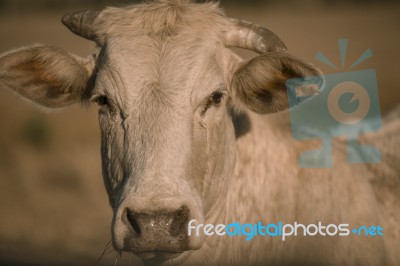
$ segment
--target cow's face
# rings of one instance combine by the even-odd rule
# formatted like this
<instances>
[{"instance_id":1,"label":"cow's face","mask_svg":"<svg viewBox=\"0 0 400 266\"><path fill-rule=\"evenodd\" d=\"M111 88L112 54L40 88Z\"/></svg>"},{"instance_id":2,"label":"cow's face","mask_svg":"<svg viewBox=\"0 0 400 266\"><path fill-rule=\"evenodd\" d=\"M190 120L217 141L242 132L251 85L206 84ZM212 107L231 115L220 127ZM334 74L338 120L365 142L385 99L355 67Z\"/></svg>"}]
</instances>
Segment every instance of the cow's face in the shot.
<instances>
[{"instance_id":1,"label":"cow's face","mask_svg":"<svg viewBox=\"0 0 400 266\"><path fill-rule=\"evenodd\" d=\"M217 198L224 195L228 178L232 176L231 172L234 166L235 154L235 135L230 114L230 98L226 81L219 62L222 58L222 44L199 34L192 36L189 31L185 36L172 36L166 40L161 40L139 33L128 36L109 38L102 48L96 64L97 70L94 86L91 92L91 100L99 105L99 116L102 139L103 176L114 212L113 226L114 244L116 248L129 251L142 252L154 251L177 252L199 247L200 239L189 241L187 231L187 222L193 218L201 223Z\"/></svg>"},{"instance_id":2,"label":"cow's face","mask_svg":"<svg viewBox=\"0 0 400 266\"><path fill-rule=\"evenodd\" d=\"M212 215L213 208L223 203L235 163L235 132L232 120L234 109L245 108L263 114L283 110L287 105L285 82L288 78L317 75L315 69L288 54L283 44L276 35L267 30L245 22L226 19L214 4L185 4L177 5L163 1L144 4L125 9L108 9L102 12L88 12L65 16L63 21L73 32L97 42L99 51L94 58L82 59L54 47L42 45L24 48L6 53L0 57L0 82L32 101L47 107L60 107L81 101L98 103L99 109L103 170L103 177L114 213L112 229L114 249L133 252L147 259L156 256L171 258L187 250L200 248L201 238L188 236L187 223L194 218L200 223ZM226 46L235 46L251 49L263 54L249 61L241 62Z\"/></svg>"}]
</instances>

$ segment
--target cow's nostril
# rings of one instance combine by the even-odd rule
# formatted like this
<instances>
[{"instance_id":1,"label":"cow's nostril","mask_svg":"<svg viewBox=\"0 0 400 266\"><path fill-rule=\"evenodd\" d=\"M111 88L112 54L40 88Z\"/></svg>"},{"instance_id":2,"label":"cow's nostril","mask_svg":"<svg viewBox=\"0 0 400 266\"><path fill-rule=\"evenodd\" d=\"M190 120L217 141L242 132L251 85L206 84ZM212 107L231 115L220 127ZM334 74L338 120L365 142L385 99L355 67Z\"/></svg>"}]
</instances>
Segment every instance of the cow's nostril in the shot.
<instances>
[{"instance_id":1,"label":"cow's nostril","mask_svg":"<svg viewBox=\"0 0 400 266\"><path fill-rule=\"evenodd\" d=\"M140 236L141 234L141 229L138 222L137 218L134 212L128 209L126 209L126 216L129 223L131 227L136 234Z\"/></svg>"},{"instance_id":2,"label":"cow's nostril","mask_svg":"<svg viewBox=\"0 0 400 266\"><path fill-rule=\"evenodd\" d=\"M179 235L182 232L186 225L189 220L189 211L188 207L184 206L182 206L182 207L173 213L173 220L170 229L170 234L175 237Z\"/></svg>"}]
</instances>

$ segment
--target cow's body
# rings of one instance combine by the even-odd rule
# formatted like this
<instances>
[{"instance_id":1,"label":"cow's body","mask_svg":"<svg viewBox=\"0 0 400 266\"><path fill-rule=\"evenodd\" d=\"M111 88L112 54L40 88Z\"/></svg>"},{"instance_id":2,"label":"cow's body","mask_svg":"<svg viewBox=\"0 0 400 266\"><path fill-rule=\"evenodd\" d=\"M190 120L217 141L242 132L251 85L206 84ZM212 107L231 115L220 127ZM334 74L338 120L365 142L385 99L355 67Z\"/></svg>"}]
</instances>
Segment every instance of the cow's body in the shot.
<instances>
[{"instance_id":1,"label":"cow's body","mask_svg":"<svg viewBox=\"0 0 400 266\"><path fill-rule=\"evenodd\" d=\"M90 12L65 16L63 21L74 33L97 42L99 48L94 58L82 59L50 46L34 46L9 52L0 57L0 83L35 102L48 107L61 107L75 102L92 100L98 104L102 137L103 176L113 211L113 243L116 250L134 253L155 263L194 265L280 265L296 263L323 265L395 265L400 262L397 244L400 240L399 225L399 180L396 149L400 142L397 136L400 129L399 111L386 120L383 131L365 138L383 151L382 163L375 165L349 165L344 158L345 146L338 140L334 146L334 167L330 169L301 169L296 162L300 152L319 144L297 142L291 136L288 113L264 115L285 109L287 105L285 82L290 77L316 76L320 73L313 67L290 55L282 41L268 30L249 23L227 19L215 4L196 4L177 0L151 2L124 8L110 8L100 12ZM384 227L385 237L292 237L283 242L279 237L256 237L248 242L242 237L210 237L200 238L187 235L187 224L190 219L213 224L272 222L341 224L346 222L352 226L379 225ZM250 49L262 54L253 60L243 61L226 46L235 46Z\"/></svg>"},{"instance_id":2,"label":"cow's body","mask_svg":"<svg viewBox=\"0 0 400 266\"><path fill-rule=\"evenodd\" d=\"M218 214L210 217L210 223L229 222L254 223L261 221L276 223L280 221L290 223L297 222L307 224L322 222L326 224L332 223L336 224L347 223L353 226L370 225L381 225L384 229L384 237L318 237L293 238L282 242L280 238L257 237L248 242L243 239L223 239L216 249L210 244L211 248L205 253L211 253L206 258L220 257L222 262L227 260L232 264L243 265L248 263L262 265L269 261L273 265L297 265L301 261L305 265L397 265L399 261L398 246L400 231L398 223L400 214L399 177L398 151L400 147L400 110L399 108L384 120L384 129L378 133L363 137L363 141L379 148L382 153L382 164L349 164L345 159L346 145L343 140L336 140L334 147L334 166L330 169L302 169L297 166L299 154L303 151L318 147L318 142L301 143L292 139L289 123L290 119L288 113L266 117L250 114L251 129L237 140L238 154L235 172L229 184L228 195Z\"/></svg>"}]
</instances>

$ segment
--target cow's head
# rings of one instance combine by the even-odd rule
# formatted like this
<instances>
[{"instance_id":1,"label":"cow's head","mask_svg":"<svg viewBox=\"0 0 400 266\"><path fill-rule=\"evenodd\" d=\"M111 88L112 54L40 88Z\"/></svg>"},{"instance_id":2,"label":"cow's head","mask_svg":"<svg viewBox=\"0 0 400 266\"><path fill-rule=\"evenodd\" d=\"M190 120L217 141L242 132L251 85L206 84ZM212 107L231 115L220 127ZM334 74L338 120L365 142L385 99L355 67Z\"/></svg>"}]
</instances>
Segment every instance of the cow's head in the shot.
<instances>
[{"instance_id":1,"label":"cow's head","mask_svg":"<svg viewBox=\"0 0 400 266\"><path fill-rule=\"evenodd\" d=\"M280 111L288 107L285 84L287 78L318 75L317 71L311 66L290 55L282 41L270 31L250 23L226 18L215 4L195 4L184 1L159 1L123 8L109 8L99 12L91 11L66 15L62 22L75 33L97 43L98 49L95 55L88 58L80 58L53 46L41 45L27 47L9 52L0 56L0 83L30 100L45 107L57 108L80 102L93 102L99 106L99 117L101 132L101 150L104 181L114 213L112 229L114 247L118 250L144 254L149 258L155 255L170 257L201 246L201 240L187 235L187 222L192 219L202 222L207 218L216 204L222 204L234 169L236 153L235 142L236 138L233 120L234 110L241 109L263 114ZM239 47L257 51L260 55L251 60L242 62L228 47Z\"/></svg>"}]
</instances>

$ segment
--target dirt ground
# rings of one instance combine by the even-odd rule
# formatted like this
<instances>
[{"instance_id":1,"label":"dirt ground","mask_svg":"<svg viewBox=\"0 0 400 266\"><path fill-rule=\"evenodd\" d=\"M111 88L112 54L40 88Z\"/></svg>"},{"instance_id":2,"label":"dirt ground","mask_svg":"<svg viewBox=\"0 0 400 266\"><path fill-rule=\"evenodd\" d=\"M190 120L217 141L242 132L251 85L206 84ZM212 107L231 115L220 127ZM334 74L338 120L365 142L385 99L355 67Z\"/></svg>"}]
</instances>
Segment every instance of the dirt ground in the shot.
<instances>
[{"instance_id":1,"label":"dirt ground","mask_svg":"<svg viewBox=\"0 0 400 266\"><path fill-rule=\"evenodd\" d=\"M39 110L9 91L0 88L0 265L93 265L110 239L111 212L101 178L99 133L96 107L82 108L78 106L50 113ZM349 70L349 66L369 47L375 56L352 70L375 69L377 73L381 107L385 114L400 102L399 52L400 44L400 4L393 3L385 5L308 6L300 8L296 6L287 7L283 6L268 7L264 6L242 7L226 6L226 13L230 16L249 20L268 27L279 35L286 43L292 53L320 67L324 73L335 73ZM58 10L50 12L0 13L0 53L13 48L39 42L53 44L82 56L88 54L94 45L75 36L60 24L61 15L72 10ZM340 67L338 38L347 38L349 42L347 63L344 69L332 69L315 60L316 51L321 51ZM108 265L115 262L116 253L111 252L102 259L98 265ZM136 263L133 257L123 255L117 265ZM246 58L253 53L240 51Z\"/></svg>"}]
</instances>

